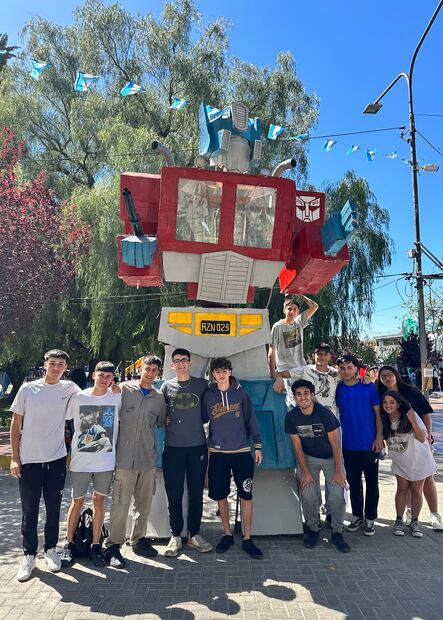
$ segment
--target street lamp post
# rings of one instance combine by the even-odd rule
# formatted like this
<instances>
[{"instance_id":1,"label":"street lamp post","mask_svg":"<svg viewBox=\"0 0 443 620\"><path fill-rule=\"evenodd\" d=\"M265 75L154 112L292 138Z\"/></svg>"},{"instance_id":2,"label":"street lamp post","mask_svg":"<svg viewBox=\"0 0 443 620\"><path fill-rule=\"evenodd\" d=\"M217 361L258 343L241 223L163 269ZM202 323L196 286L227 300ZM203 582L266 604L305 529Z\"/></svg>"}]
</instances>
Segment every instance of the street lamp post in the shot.
<instances>
[{"instance_id":1,"label":"street lamp post","mask_svg":"<svg viewBox=\"0 0 443 620\"><path fill-rule=\"evenodd\" d=\"M413 54L410 66L409 73L400 73L373 103L368 104L364 111L367 114L376 114L382 107L381 100L403 76L408 84L410 148L411 160L410 160L412 179L412 191L415 233L415 252L414 252L416 263L416 282L418 305L418 316L420 359L423 378L423 369L427 359L427 342L425 322L424 288L422 266L422 249L420 231L420 220L418 186L418 175L419 167L417 162L416 145L416 132L413 99L413 91L412 87L415 62L419 51L443 4L443 0L440 0Z\"/></svg>"}]
</instances>

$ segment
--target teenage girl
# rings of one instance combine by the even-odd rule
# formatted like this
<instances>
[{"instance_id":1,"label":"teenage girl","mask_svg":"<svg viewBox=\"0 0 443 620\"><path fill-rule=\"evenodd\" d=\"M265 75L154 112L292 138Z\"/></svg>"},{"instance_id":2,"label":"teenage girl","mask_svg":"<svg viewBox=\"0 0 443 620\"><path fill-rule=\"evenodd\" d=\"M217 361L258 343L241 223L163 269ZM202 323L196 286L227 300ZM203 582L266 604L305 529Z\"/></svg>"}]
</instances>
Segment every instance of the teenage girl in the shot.
<instances>
[{"instance_id":1,"label":"teenage girl","mask_svg":"<svg viewBox=\"0 0 443 620\"><path fill-rule=\"evenodd\" d=\"M402 517L405 509L408 492L411 492L411 521L410 525L412 536L417 537L423 536L418 520L423 500L423 485L427 477L435 472L437 468L428 441L428 435L425 425L418 415L412 410L408 401L398 392L389 389L383 395L381 415L383 426L383 435L386 442L392 463L391 470L396 476L397 482L397 489L395 497L396 517L393 533L398 536L402 536L406 533Z\"/></svg>"}]
</instances>

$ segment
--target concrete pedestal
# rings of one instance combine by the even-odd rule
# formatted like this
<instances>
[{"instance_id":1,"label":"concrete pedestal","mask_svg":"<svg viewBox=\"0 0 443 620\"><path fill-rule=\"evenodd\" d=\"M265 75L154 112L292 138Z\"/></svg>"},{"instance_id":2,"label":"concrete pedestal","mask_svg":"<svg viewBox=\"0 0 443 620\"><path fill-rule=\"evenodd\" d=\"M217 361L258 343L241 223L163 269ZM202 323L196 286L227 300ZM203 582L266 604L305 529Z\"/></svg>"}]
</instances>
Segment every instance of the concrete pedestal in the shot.
<instances>
[{"instance_id":1,"label":"concrete pedestal","mask_svg":"<svg viewBox=\"0 0 443 620\"><path fill-rule=\"evenodd\" d=\"M253 490L253 501L254 505L252 529L252 535L278 535L283 534L288 535L303 534L303 529L301 511L294 469L276 470L261 470L257 468L254 473Z\"/></svg>"}]
</instances>

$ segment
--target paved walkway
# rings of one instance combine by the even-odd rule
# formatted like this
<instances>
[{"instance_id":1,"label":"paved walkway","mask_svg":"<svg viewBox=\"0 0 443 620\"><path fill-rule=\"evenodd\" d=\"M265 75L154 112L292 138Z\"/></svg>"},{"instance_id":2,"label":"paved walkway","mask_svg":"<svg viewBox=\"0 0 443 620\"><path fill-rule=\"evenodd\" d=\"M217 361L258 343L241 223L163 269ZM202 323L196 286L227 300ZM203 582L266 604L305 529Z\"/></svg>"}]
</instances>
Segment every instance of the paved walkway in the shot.
<instances>
[{"instance_id":1,"label":"paved walkway","mask_svg":"<svg viewBox=\"0 0 443 620\"><path fill-rule=\"evenodd\" d=\"M125 571L108 568L97 571L87 559L62 572L53 575L47 571L43 558L39 557L35 577L22 585L15 580L15 572L20 559L20 509L16 481L5 472L0 472L0 553L0 620L146 620L173 618L187 620L213 620L221 618L244 620L273 620L301 618L307 620L379 620L441 620L443 616L443 534L436 533L426 524L427 506L422 512L425 534L423 539L414 539L408 533L403 539L392 535L395 483L389 472L389 461L381 463L380 485L381 491L380 513L374 538L364 537L361 532L345 535L352 548L350 555L341 555L328 543L329 529L323 527L323 539L314 550L306 550L298 537L262 537L256 540L266 555L262 561L252 560L241 551L240 540L224 557L211 553L204 555L187 548L177 560L163 557L165 541L156 545L160 556L154 561L141 559L125 548L124 553L131 563ZM220 526L213 501L206 501L203 533L214 544L220 535ZM441 506L443 511L443 456L438 454L440 469L437 478ZM443 441L443 405L434 418L435 430ZM69 501L69 491L65 490L63 504L64 515Z\"/></svg>"}]
</instances>

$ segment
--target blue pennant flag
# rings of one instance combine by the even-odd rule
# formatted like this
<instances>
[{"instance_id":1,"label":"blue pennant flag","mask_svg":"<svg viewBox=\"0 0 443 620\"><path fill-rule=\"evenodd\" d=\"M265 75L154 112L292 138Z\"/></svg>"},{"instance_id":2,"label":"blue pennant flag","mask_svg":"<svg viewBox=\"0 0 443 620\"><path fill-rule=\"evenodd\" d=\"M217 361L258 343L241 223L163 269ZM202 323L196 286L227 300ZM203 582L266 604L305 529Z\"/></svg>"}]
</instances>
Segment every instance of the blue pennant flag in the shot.
<instances>
[{"instance_id":1,"label":"blue pennant flag","mask_svg":"<svg viewBox=\"0 0 443 620\"><path fill-rule=\"evenodd\" d=\"M359 150L359 146L357 145L350 145L346 153L348 155L349 155Z\"/></svg>"},{"instance_id":2,"label":"blue pennant flag","mask_svg":"<svg viewBox=\"0 0 443 620\"><path fill-rule=\"evenodd\" d=\"M372 148L374 149L366 149L365 153L368 161L372 162L374 160L376 153L376 148Z\"/></svg>"},{"instance_id":3,"label":"blue pennant flag","mask_svg":"<svg viewBox=\"0 0 443 620\"><path fill-rule=\"evenodd\" d=\"M40 61L33 58L31 58L32 66L33 66L32 70L30 74L32 78L38 80L42 72L52 67L52 64L48 62Z\"/></svg>"},{"instance_id":4,"label":"blue pennant flag","mask_svg":"<svg viewBox=\"0 0 443 620\"><path fill-rule=\"evenodd\" d=\"M101 76L97 76L77 71L76 77L74 85L74 90L78 92L86 92L90 86L96 84L100 77Z\"/></svg>"},{"instance_id":5,"label":"blue pennant flag","mask_svg":"<svg viewBox=\"0 0 443 620\"><path fill-rule=\"evenodd\" d=\"M172 103L169 107L171 109L175 109L180 110L184 108L191 103L187 100L183 98L175 97L173 102Z\"/></svg>"},{"instance_id":6,"label":"blue pennant flag","mask_svg":"<svg viewBox=\"0 0 443 620\"><path fill-rule=\"evenodd\" d=\"M1 55L5 55L7 54L7 50L3 49L1 51L0 49L0 53Z\"/></svg>"},{"instance_id":7,"label":"blue pennant flag","mask_svg":"<svg viewBox=\"0 0 443 620\"><path fill-rule=\"evenodd\" d=\"M336 143L336 141L328 139L329 140L326 140L322 146L322 149L326 151L327 152L329 152Z\"/></svg>"},{"instance_id":8,"label":"blue pennant flag","mask_svg":"<svg viewBox=\"0 0 443 620\"><path fill-rule=\"evenodd\" d=\"M274 140L286 130L286 128L277 125L271 124L270 123L268 134L268 138Z\"/></svg>"},{"instance_id":9,"label":"blue pennant flag","mask_svg":"<svg viewBox=\"0 0 443 620\"><path fill-rule=\"evenodd\" d=\"M223 115L223 110L221 110L212 106L208 105L206 105L206 110L209 121L213 121L217 119Z\"/></svg>"},{"instance_id":10,"label":"blue pennant flag","mask_svg":"<svg viewBox=\"0 0 443 620\"><path fill-rule=\"evenodd\" d=\"M124 86L124 88L120 91L122 96L127 96L136 94L140 92L145 92L145 89L131 81Z\"/></svg>"},{"instance_id":11,"label":"blue pennant flag","mask_svg":"<svg viewBox=\"0 0 443 620\"><path fill-rule=\"evenodd\" d=\"M391 153L386 155L387 158L394 159L398 157L398 153L395 151L391 152Z\"/></svg>"},{"instance_id":12,"label":"blue pennant flag","mask_svg":"<svg viewBox=\"0 0 443 620\"><path fill-rule=\"evenodd\" d=\"M292 138L291 139L299 141L301 140L305 140L309 138L309 134L305 133L301 134L299 134L295 136Z\"/></svg>"},{"instance_id":13,"label":"blue pennant flag","mask_svg":"<svg viewBox=\"0 0 443 620\"><path fill-rule=\"evenodd\" d=\"M408 165L412 165L412 162L411 161L406 159L402 159L402 162Z\"/></svg>"}]
</instances>

